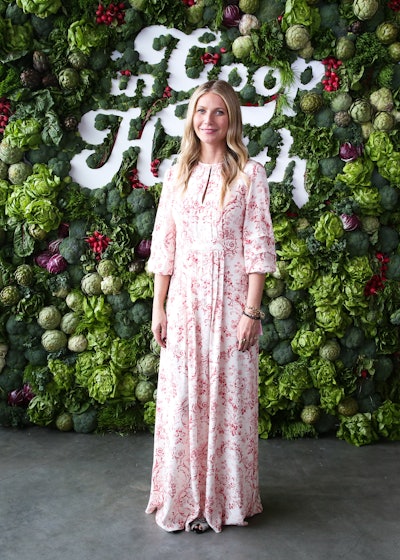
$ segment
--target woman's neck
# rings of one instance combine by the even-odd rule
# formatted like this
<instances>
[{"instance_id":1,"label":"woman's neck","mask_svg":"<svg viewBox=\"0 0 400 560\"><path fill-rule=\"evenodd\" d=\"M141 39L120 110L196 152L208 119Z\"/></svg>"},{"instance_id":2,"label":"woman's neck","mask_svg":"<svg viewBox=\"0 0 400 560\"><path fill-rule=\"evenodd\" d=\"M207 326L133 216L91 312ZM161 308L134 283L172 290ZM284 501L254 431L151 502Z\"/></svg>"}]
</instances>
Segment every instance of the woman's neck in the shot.
<instances>
[{"instance_id":1,"label":"woman's neck","mask_svg":"<svg viewBox=\"0 0 400 560\"><path fill-rule=\"evenodd\" d=\"M221 163L224 161L226 150L216 150L211 147L209 149L203 147L200 154L200 158L199 158L202 163L210 164L214 164Z\"/></svg>"}]
</instances>

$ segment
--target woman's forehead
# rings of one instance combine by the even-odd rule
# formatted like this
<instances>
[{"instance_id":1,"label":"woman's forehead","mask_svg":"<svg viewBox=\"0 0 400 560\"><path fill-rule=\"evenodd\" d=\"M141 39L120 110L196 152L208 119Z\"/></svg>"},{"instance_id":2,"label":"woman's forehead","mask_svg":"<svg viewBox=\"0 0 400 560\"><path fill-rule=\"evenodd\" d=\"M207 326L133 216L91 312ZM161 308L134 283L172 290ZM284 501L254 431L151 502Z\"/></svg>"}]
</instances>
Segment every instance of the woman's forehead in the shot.
<instances>
[{"instance_id":1,"label":"woman's forehead","mask_svg":"<svg viewBox=\"0 0 400 560\"><path fill-rule=\"evenodd\" d=\"M221 96L215 93L211 92L207 92L198 98L196 106L209 106L225 108L226 106L225 102L224 101Z\"/></svg>"}]
</instances>

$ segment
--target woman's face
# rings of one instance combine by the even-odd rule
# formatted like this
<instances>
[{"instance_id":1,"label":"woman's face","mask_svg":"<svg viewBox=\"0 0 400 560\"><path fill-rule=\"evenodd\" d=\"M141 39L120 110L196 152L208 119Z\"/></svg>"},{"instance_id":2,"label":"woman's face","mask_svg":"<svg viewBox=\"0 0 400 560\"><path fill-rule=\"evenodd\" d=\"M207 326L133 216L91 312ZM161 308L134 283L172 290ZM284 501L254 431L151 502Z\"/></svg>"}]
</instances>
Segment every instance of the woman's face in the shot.
<instances>
[{"instance_id":1,"label":"woman's face","mask_svg":"<svg viewBox=\"0 0 400 560\"><path fill-rule=\"evenodd\" d=\"M209 92L204 94L198 99L194 113L193 120L194 131L201 142L217 147L223 145L225 148L226 142L226 138L229 125L229 119L226 104L220 96L214 93Z\"/></svg>"}]
</instances>

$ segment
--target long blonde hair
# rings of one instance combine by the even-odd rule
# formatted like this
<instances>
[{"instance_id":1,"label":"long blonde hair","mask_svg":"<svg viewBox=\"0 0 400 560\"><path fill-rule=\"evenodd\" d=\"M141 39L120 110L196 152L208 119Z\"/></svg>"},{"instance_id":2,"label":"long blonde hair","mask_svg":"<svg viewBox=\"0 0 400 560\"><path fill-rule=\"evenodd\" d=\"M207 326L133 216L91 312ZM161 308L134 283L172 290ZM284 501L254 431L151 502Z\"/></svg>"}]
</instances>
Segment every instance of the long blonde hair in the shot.
<instances>
[{"instance_id":1,"label":"long blonde hair","mask_svg":"<svg viewBox=\"0 0 400 560\"><path fill-rule=\"evenodd\" d=\"M200 97L207 93L213 93L219 95L225 103L227 109L229 122L226 140L226 153L222 165L222 175L223 181L221 193L221 202L222 204L230 186L237 177L241 175L248 160L248 152L242 138L243 130L241 109L238 96L230 84L222 80L212 80L201 85L193 93L189 102L186 121L177 162L177 181L182 184L183 190L186 190L193 169L200 160L201 144L194 130L193 119L197 104Z\"/></svg>"}]
</instances>

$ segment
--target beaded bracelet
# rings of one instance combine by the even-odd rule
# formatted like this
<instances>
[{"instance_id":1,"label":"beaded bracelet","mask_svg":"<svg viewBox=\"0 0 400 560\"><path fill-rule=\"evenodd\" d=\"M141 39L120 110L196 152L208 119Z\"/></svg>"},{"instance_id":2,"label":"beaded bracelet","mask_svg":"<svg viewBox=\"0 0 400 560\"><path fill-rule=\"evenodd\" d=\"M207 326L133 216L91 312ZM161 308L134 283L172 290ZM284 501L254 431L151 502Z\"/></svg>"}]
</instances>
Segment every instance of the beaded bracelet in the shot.
<instances>
[{"instance_id":1,"label":"beaded bracelet","mask_svg":"<svg viewBox=\"0 0 400 560\"><path fill-rule=\"evenodd\" d=\"M253 320L261 320L261 316L259 315L257 316L251 315L247 313L243 310L243 315L244 315L249 318Z\"/></svg>"},{"instance_id":2,"label":"beaded bracelet","mask_svg":"<svg viewBox=\"0 0 400 560\"><path fill-rule=\"evenodd\" d=\"M262 319L266 318L265 317L265 313L261 311L261 309L246 305L245 308L246 309L252 311L254 315Z\"/></svg>"}]
</instances>

